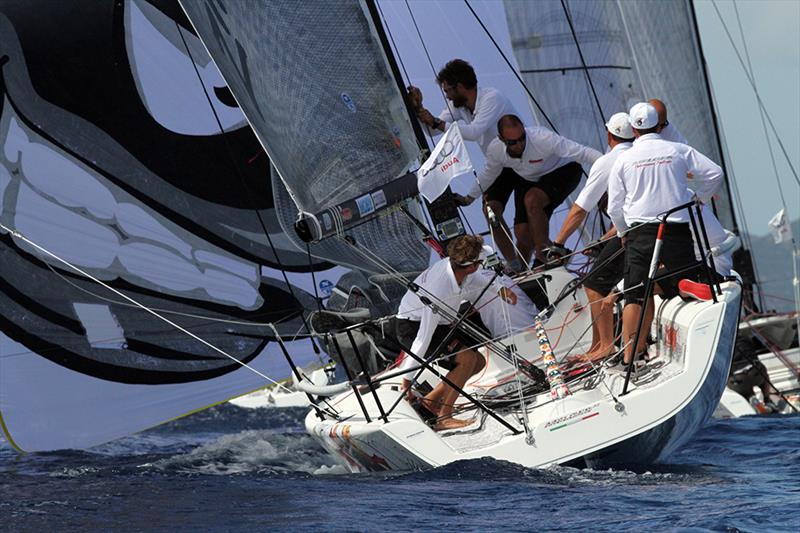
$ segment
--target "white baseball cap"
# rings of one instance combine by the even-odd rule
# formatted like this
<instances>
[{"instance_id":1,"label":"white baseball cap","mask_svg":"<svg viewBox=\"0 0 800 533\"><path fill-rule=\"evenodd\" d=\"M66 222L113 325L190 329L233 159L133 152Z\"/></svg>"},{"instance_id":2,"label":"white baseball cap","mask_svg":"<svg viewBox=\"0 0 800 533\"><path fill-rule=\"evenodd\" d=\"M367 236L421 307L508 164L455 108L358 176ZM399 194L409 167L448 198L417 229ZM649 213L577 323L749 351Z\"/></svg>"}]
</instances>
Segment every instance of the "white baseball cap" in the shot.
<instances>
[{"instance_id":1,"label":"white baseball cap","mask_svg":"<svg viewBox=\"0 0 800 533\"><path fill-rule=\"evenodd\" d=\"M608 132L617 137L625 139L632 139L634 136L629 120L629 115L623 112L619 112L610 117L608 121L605 125Z\"/></svg>"},{"instance_id":2,"label":"white baseball cap","mask_svg":"<svg viewBox=\"0 0 800 533\"><path fill-rule=\"evenodd\" d=\"M638 130L646 130L654 127L659 123L658 114L655 108L649 103L642 102L636 104L630 109L629 116L629 121L632 127Z\"/></svg>"}]
</instances>

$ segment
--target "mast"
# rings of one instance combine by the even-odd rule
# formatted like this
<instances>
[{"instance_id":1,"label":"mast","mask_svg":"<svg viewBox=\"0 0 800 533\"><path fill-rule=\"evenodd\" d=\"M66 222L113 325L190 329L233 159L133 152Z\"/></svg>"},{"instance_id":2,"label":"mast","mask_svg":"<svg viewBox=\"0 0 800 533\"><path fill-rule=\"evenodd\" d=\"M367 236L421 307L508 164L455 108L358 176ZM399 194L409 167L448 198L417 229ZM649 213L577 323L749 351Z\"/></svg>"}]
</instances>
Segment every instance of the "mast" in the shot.
<instances>
[{"instance_id":1,"label":"mast","mask_svg":"<svg viewBox=\"0 0 800 533\"><path fill-rule=\"evenodd\" d=\"M445 249L450 240L465 233L465 225L460 212L453 198L451 190L449 186L442 195L432 202L423 199L430 215L434 235L442 249ZM409 104L407 90L395 57L393 53L382 22L376 0L364 0L396 83L403 97L407 112L420 148L423 154L429 153L428 142L414 111Z\"/></svg>"},{"instance_id":2,"label":"mast","mask_svg":"<svg viewBox=\"0 0 800 533\"><path fill-rule=\"evenodd\" d=\"M731 215L732 229L737 236L741 234L738 224L732 198L732 192L720 133L721 125L716 111L705 57L699 33L694 5L691 0L686 0L691 14L694 36L698 53L700 57L700 64L713 123L713 129L717 146L720 156L720 163L725 177L724 181ZM742 240L742 248L733 253L734 268L742 277L745 290L743 295L744 305L758 311L753 296L753 289L757 284L751 252ZM717 215L716 202L712 198L712 208ZM759 288L759 300L763 309L763 299Z\"/></svg>"}]
</instances>

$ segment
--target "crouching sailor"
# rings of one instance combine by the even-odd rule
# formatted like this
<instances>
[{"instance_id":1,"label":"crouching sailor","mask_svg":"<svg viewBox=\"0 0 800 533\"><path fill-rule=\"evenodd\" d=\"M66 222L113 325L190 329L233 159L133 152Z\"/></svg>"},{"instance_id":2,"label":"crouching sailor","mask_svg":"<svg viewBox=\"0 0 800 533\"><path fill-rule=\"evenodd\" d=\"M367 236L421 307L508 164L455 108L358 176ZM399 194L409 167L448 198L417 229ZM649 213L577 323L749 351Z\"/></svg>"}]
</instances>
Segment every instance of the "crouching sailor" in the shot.
<instances>
[{"instance_id":1,"label":"crouching sailor","mask_svg":"<svg viewBox=\"0 0 800 533\"><path fill-rule=\"evenodd\" d=\"M625 345L624 362L629 363L635 354L640 355L645 349L646 335L642 334L635 353L631 344L636 335L636 328L643 304L644 289L659 227L657 217L673 208L691 201L693 195L688 186L688 178L692 175L695 185L695 194L699 200L707 202L722 181L722 169L707 157L687 145L663 140L658 134L662 127L656 110L650 103L638 103L630 109L629 118L635 138L633 146L618 157L609 175L609 190L608 213L612 220L625 250L626 259L624 272L626 304L623 311L623 341ZM665 268L672 270L696 263L693 240L686 209L668 215L660 257ZM666 298L678 296L677 281L674 276L658 282ZM652 303L648 302L642 327L643 332L648 332L653 316Z\"/></svg>"},{"instance_id":2,"label":"crouching sailor","mask_svg":"<svg viewBox=\"0 0 800 533\"><path fill-rule=\"evenodd\" d=\"M482 237L467 235L453 240L448 247L448 257L440 260L417 277L414 281L419 290L409 290L402 299L397 315L396 336L403 347L410 347L410 352L429 361L439 354L455 354L435 360L439 366L448 369L447 379L461 389L465 383L485 366L484 358L474 348L480 341L460 327L454 331L451 325L455 322L461 302L475 303L487 287L487 278L474 273L483 271L481 255L483 242ZM435 430L455 429L469 424L473 421L452 418L455 403L460 393L442 381L430 392L421 399L417 407L424 416L437 419ZM406 354L398 369L409 371L404 380L404 391L409 389L413 375L411 370L420 363ZM495 280L487 291L496 292L511 305L515 305L517 301L516 295ZM477 314L473 313L466 321L471 327L485 330Z\"/></svg>"}]
</instances>

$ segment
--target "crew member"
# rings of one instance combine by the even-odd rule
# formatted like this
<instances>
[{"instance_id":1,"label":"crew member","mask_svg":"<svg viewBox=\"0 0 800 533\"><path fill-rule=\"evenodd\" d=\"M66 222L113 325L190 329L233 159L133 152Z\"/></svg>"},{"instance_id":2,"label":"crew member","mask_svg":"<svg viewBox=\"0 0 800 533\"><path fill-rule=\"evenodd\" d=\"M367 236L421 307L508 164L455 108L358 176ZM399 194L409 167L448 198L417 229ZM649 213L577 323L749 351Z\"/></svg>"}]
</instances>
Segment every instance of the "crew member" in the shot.
<instances>
[{"instance_id":1,"label":"crew member","mask_svg":"<svg viewBox=\"0 0 800 533\"><path fill-rule=\"evenodd\" d=\"M486 191L487 202L498 201L504 206L511 192L504 184L503 169L511 169L524 180L523 186L517 189L515 201L516 209L515 224L528 221L530 231L517 236L517 245L524 261L529 262L533 251L541 262L545 261L544 248L549 245L549 219L553 212L579 184L582 171L581 164L591 166L602 154L596 150L579 144L556 134L547 128L536 126L525 127L517 115L504 115L497 123L498 137L492 141L487 152L485 166L463 202L469 203ZM498 242L498 246L508 261L513 257L513 251L506 249Z\"/></svg>"},{"instance_id":2,"label":"crew member","mask_svg":"<svg viewBox=\"0 0 800 533\"><path fill-rule=\"evenodd\" d=\"M452 122L458 121L461 134L465 140L476 141L485 157L491 141L495 138L497 123L501 116L516 113L511 102L495 88L487 87L478 88L477 78L472 65L461 59L453 59L438 72L437 81L450 104L436 117L422 105L422 92L414 86L408 86L409 98L412 107L416 110L419 120L430 129L433 134L443 133ZM515 255L508 227L503 218L503 210L510 195L513 191L520 205L525 192L517 191L525 182L511 168L502 170L502 177L494 188L482 190L477 194L486 193L487 207L492 210L493 217L483 210L489 224L496 223L500 225L494 236L495 243L508 261L514 260ZM518 239L528 233L525 216L515 216L514 234ZM460 195L455 195L456 202L460 205L468 205Z\"/></svg>"},{"instance_id":3,"label":"crew member","mask_svg":"<svg viewBox=\"0 0 800 533\"><path fill-rule=\"evenodd\" d=\"M484 359L473 347L481 342L460 329L455 330L451 336L452 322L443 313L453 316L457 314L462 300L474 304L489 283L483 276L473 274L482 270L480 257L483 242L480 236L465 235L454 239L448 247L448 257L439 261L418 276L414 281L418 291L409 290L401 301L397 316L396 334L402 346L409 347L411 352L421 358L429 358L441 354L455 354L455 357L447 357L436 360L438 365L449 370L447 378L460 388L485 365ZM452 418L453 408L459 392L442 381L420 401L422 408L431 413L439 420L433 428L437 430L454 429L468 425L473 421ZM496 282L488 291L494 291L512 305L517 304L516 294ZM398 368L405 370L412 368L419 363L407 354ZM408 390L411 378L407 373L403 387ZM423 303L421 297L427 299L429 303ZM439 345L449 336L444 346Z\"/></svg>"},{"instance_id":4,"label":"crew member","mask_svg":"<svg viewBox=\"0 0 800 533\"><path fill-rule=\"evenodd\" d=\"M638 103L630 109L629 118L635 137L634 145L618 157L609 175L609 193L608 212L626 250L625 275L625 307L623 313L624 362L628 363L645 349L646 334L640 335L640 342L635 351L632 345L643 304L644 290L643 286L647 278L659 225L656 217L673 208L691 201L693 195L688 186L688 176L693 177L697 199L707 202L722 180L722 169L707 157L687 145L663 140L657 133L662 129L656 109L648 103ZM667 269L681 268L696 262L688 213L682 210L669 215L661 249L661 261ZM659 282L662 291L667 298L678 295L676 280L672 277ZM642 332L648 331L652 320L652 303L647 307Z\"/></svg>"},{"instance_id":5,"label":"crew member","mask_svg":"<svg viewBox=\"0 0 800 533\"><path fill-rule=\"evenodd\" d=\"M581 359L595 361L605 358L614 351L614 328L612 307L604 300L623 277L624 265L624 251L613 227L601 238L605 243L584 282L584 288L589 302L592 321L592 343L590 349ZM586 184L573 204L551 249L558 255L566 251L564 244L585 219L588 213L608 190L608 180L609 174L618 157L631 147L634 136L627 113L617 113L606 122L607 140L610 151L595 161L591 168ZM558 258L550 255L547 260Z\"/></svg>"}]
</instances>

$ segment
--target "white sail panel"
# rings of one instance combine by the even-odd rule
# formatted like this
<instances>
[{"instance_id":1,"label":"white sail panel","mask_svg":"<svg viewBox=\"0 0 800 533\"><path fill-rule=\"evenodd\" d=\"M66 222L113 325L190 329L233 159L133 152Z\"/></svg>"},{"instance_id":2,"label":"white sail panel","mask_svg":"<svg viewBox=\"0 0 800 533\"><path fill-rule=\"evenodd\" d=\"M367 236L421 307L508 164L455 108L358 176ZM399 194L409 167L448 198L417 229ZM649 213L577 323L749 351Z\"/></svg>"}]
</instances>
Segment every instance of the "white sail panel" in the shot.
<instances>
[{"instance_id":1,"label":"white sail panel","mask_svg":"<svg viewBox=\"0 0 800 533\"><path fill-rule=\"evenodd\" d=\"M604 122L615 113L628 110L634 102L655 98L664 101L668 108L668 118L684 135L691 145L717 162L721 162L711 102L710 103L689 0L665 2L637 1L578 1L544 0L536 2L522 2L507 0L505 7L515 55L527 85L560 134L601 150L606 148ZM728 228L733 226L730 204L724 191L717 205L721 220Z\"/></svg>"}]
</instances>

